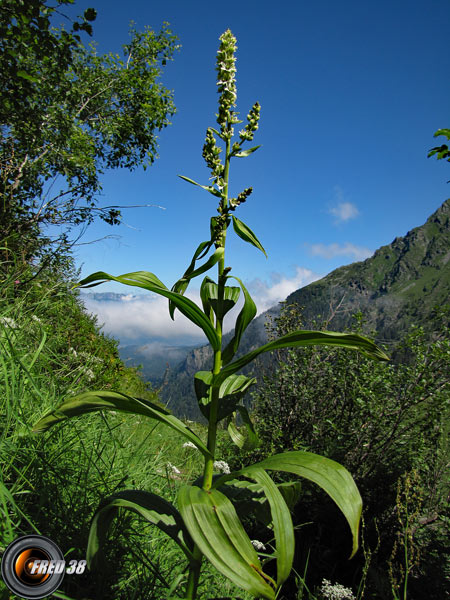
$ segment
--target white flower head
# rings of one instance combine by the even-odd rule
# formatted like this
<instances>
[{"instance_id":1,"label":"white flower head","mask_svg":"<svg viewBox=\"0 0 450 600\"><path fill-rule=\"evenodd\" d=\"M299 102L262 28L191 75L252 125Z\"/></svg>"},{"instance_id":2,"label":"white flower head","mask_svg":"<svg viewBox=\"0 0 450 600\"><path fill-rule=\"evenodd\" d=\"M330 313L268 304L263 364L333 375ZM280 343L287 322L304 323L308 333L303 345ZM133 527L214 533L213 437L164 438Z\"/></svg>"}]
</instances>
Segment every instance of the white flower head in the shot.
<instances>
[{"instance_id":1,"label":"white flower head","mask_svg":"<svg viewBox=\"0 0 450 600\"><path fill-rule=\"evenodd\" d=\"M11 318L9 317L0 317L0 323L7 326L12 329L17 329L18 327L17 323Z\"/></svg>"},{"instance_id":2,"label":"white flower head","mask_svg":"<svg viewBox=\"0 0 450 600\"><path fill-rule=\"evenodd\" d=\"M265 545L261 542L257 540L252 540L251 542L255 549L258 550L266 550L266 549Z\"/></svg>"},{"instance_id":3,"label":"white flower head","mask_svg":"<svg viewBox=\"0 0 450 600\"><path fill-rule=\"evenodd\" d=\"M228 464L224 461L220 460L218 461L214 461L213 465L215 469L216 469L223 472L225 474L230 474L230 468Z\"/></svg>"},{"instance_id":4,"label":"white flower head","mask_svg":"<svg viewBox=\"0 0 450 600\"><path fill-rule=\"evenodd\" d=\"M323 596L327 600L355 600L352 590L343 586L340 584L331 584L330 580L325 579L322 582L321 588L320 590Z\"/></svg>"},{"instance_id":5,"label":"white flower head","mask_svg":"<svg viewBox=\"0 0 450 600\"><path fill-rule=\"evenodd\" d=\"M197 446L192 442L188 441L188 442L183 443L183 448L192 448L197 450Z\"/></svg>"},{"instance_id":6,"label":"white flower head","mask_svg":"<svg viewBox=\"0 0 450 600\"><path fill-rule=\"evenodd\" d=\"M177 467L173 465L169 462L167 464L167 468L172 471L172 472L176 474L180 474L181 472Z\"/></svg>"},{"instance_id":7,"label":"white flower head","mask_svg":"<svg viewBox=\"0 0 450 600\"><path fill-rule=\"evenodd\" d=\"M32 315L32 320L33 320L38 323L40 323L38 324L42 323L41 319L35 315Z\"/></svg>"},{"instance_id":8,"label":"white flower head","mask_svg":"<svg viewBox=\"0 0 450 600\"><path fill-rule=\"evenodd\" d=\"M95 379L95 375L91 369L86 369L84 372L84 373L90 382L91 381L94 379Z\"/></svg>"}]
</instances>

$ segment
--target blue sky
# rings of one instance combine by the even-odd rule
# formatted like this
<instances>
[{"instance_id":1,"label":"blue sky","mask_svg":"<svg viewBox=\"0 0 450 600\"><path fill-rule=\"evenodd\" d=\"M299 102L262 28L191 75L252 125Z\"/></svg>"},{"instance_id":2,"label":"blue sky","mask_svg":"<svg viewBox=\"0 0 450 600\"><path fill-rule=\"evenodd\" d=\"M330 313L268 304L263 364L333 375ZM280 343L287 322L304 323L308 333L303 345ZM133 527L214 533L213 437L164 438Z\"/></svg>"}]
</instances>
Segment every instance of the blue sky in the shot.
<instances>
[{"instance_id":1,"label":"blue sky","mask_svg":"<svg viewBox=\"0 0 450 600\"><path fill-rule=\"evenodd\" d=\"M237 38L237 109L243 118L256 100L261 104L260 128L253 141L263 146L249 158L235 160L231 168L231 191L234 195L251 185L255 192L236 215L253 229L267 251L268 258L232 234L227 237L227 264L249 285L261 310L286 297L290 292L344 264L367 258L374 250L424 222L449 195L448 164L426 156L429 149L444 140L432 138L438 128L449 127L448 114L450 55L445 34L450 21L450 4L445 0L363 2L359 1L275 2L258 1L202 2L130 0L118 3L101 0L77 1L68 12L79 14L90 5L98 10L93 37L99 44L99 52L119 51L128 38L128 24L132 19L140 30L147 24L157 31L165 20L180 39L181 48L162 76L165 86L174 90L177 113L159 137L159 159L147 170L109 172L103 176L103 205L155 204L164 207L123 210L125 225L115 229L101 223L91 227L82 242L114 234L122 237L76 248L76 258L84 276L101 269L115 275L136 270L151 270L169 287L182 275L198 243L209 236L209 218L216 213L214 197L176 177L179 173L206 184L210 175L201 156L207 126L214 126L217 103L215 61L219 35L229 27ZM132 292L139 290L105 283L94 291Z\"/></svg>"}]
</instances>

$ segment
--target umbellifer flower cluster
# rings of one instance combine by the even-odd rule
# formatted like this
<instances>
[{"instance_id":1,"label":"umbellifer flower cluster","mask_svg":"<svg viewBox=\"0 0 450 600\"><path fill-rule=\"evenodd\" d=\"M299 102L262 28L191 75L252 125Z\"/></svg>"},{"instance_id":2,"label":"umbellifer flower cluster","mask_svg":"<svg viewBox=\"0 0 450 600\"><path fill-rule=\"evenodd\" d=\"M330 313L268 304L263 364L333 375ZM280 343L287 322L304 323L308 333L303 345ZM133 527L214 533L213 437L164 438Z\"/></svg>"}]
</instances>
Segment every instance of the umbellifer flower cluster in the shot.
<instances>
[{"instance_id":1,"label":"umbellifer flower cluster","mask_svg":"<svg viewBox=\"0 0 450 600\"><path fill-rule=\"evenodd\" d=\"M352 590L343 586L340 584L332 584L328 579L324 579L321 586L320 591L324 599L329 600L355 600Z\"/></svg>"}]
</instances>

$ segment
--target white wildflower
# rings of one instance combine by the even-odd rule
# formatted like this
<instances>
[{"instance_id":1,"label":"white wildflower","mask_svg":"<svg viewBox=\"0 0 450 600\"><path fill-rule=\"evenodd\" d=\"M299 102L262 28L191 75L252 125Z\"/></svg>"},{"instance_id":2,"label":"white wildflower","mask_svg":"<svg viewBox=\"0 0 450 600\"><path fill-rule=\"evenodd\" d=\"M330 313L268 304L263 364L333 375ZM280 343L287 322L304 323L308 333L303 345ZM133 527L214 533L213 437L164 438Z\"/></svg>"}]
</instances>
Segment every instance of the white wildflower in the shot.
<instances>
[{"instance_id":1,"label":"white wildflower","mask_svg":"<svg viewBox=\"0 0 450 600\"><path fill-rule=\"evenodd\" d=\"M94 379L95 379L95 375L91 369L86 369L84 372L84 373L90 382L91 381Z\"/></svg>"},{"instance_id":2,"label":"white wildflower","mask_svg":"<svg viewBox=\"0 0 450 600\"><path fill-rule=\"evenodd\" d=\"M177 467L173 465L169 462L167 464L168 469L171 470L172 470L172 472L176 474L180 474L181 472Z\"/></svg>"},{"instance_id":3,"label":"white wildflower","mask_svg":"<svg viewBox=\"0 0 450 600\"><path fill-rule=\"evenodd\" d=\"M101 363L105 362L100 358L83 351L79 353L79 355L85 358L94 363Z\"/></svg>"},{"instance_id":4,"label":"white wildflower","mask_svg":"<svg viewBox=\"0 0 450 600\"><path fill-rule=\"evenodd\" d=\"M352 590L343 586L340 584L333 584L328 580L324 579L322 582L321 588L320 590L323 596L327 600L355 600Z\"/></svg>"},{"instance_id":5,"label":"white wildflower","mask_svg":"<svg viewBox=\"0 0 450 600\"><path fill-rule=\"evenodd\" d=\"M40 323L38 324L42 323L41 319L35 315L32 315L32 320L33 320L38 323Z\"/></svg>"},{"instance_id":6,"label":"white wildflower","mask_svg":"<svg viewBox=\"0 0 450 600\"><path fill-rule=\"evenodd\" d=\"M11 318L9 317L0 317L0 323L7 326L12 329L17 329L18 327L17 323Z\"/></svg>"},{"instance_id":7,"label":"white wildflower","mask_svg":"<svg viewBox=\"0 0 450 600\"><path fill-rule=\"evenodd\" d=\"M197 449L197 446L192 442L188 441L188 442L183 443L183 448L192 448Z\"/></svg>"},{"instance_id":8,"label":"white wildflower","mask_svg":"<svg viewBox=\"0 0 450 600\"><path fill-rule=\"evenodd\" d=\"M220 460L218 461L214 461L214 465L213 463L214 468L226 474L230 474L230 468L228 464L224 461Z\"/></svg>"},{"instance_id":9,"label":"white wildflower","mask_svg":"<svg viewBox=\"0 0 450 600\"><path fill-rule=\"evenodd\" d=\"M255 549L258 550L266 550L266 549L265 545L261 542L257 540L252 540L251 542Z\"/></svg>"},{"instance_id":10,"label":"white wildflower","mask_svg":"<svg viewBox=\"0 0 450 600\"><path fill-rule=\"evenodd\" d=\"M78 355L74 348L72 347L69 348L69 353L70 353L75 357L79 356Z\"/></svg>"}]
</instances>

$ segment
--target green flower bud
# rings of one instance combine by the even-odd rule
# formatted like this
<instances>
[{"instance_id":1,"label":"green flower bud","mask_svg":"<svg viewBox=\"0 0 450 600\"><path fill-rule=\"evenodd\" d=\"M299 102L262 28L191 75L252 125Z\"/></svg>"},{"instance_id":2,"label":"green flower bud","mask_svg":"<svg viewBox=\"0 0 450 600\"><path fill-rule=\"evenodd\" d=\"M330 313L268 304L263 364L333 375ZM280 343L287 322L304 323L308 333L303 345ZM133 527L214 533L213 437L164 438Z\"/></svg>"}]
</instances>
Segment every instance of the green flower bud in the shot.
<instances>
[{"instance_id":1,"label":"green flower bud","mask_svg":"<svg viewBox=\"0 0 450 600\"><path fill-rule=\"evenodd\" d=\"M260 116L260 106L257 101L252 108L247 116L247 120L248 122L244 129L239 132L240 137L242 141L250 141L254 138L254 133L258 128L258 124Z\"/></svg>"}]
</instances>

